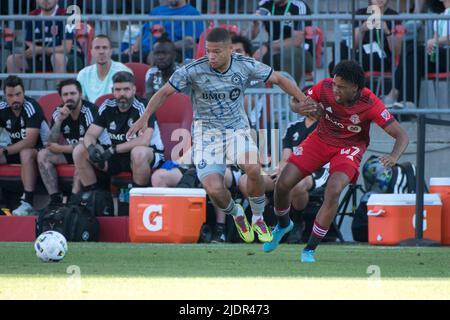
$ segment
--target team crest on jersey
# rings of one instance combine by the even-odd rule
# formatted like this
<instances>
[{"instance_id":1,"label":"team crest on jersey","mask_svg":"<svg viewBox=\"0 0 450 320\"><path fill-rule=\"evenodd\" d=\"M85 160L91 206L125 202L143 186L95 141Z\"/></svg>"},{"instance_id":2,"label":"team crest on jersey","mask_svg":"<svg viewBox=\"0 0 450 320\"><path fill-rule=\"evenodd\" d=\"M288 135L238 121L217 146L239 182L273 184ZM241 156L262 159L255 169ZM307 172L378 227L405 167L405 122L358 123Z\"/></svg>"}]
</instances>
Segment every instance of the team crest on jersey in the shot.
<instances>
[{"instance_id":1,"label":"team crest on jersey","mask_svg":"<svg viewBox=\"0 0 450 320\"><path fill-rule=\"evenodd\" d=\"M198 168L200 169L204 169L205 168L207 164L205 160L203 158L198 164Z\"/></svg>"},{"instance_id":2,"label":"team crest on jersey","mask_svg":"<svg viewBox=\"0 0 450 320\"><path fill-rule=\"evenodd\" d=\"M282 23L285 25L283 26L287 26L291 27L293 23L293 21L291 20L287 20L287 18L291 16L291 14L292 13L288 12L284 15L286 16L286 20L285 19Z\"/></svg>"},{"instance_id":3,"label":"team crest on jersey","mask_svg":"<svg viewBox=\"0 0 450 320\"><path fill-rule=\"evenodd\" d=\"M389 120L391 116L391 115L388 110L384 110L381 114L382 118L386 120Z\"/></svg>"},{"instance_id":4,"label":"team crest on jersey","mask_svg":"<svg viewBox=\"0 0 450 320\"><path fill-rule=\"evenodd\" d=\"M133 123L133 119L130 118L127 123L129 125L127 126L131 128L134 122Z\"/></svg>"},{"instance_id":5,"label":"team crest on jersey","mask_svg":"<svg viewBox=\"0 0 450 320\"><path fill-rule=\"evenodd\" d=\"M52 36L56 36L54 37L58 36L59 30L59 29L57 25L53 25L51 28L50 33L51 31Z\"/></svg>"},{"instance_id":6,"label":"team crest on jersey","mask_svg":"<svg viewBox=\"0 0 450 320\"><path fill-rule=\"evenodd\" d=\"M113 131L116 130L117 126L116 128L116 124L114 120L113 122L110 123L109 128L109 129Z\"/></svg>"},{"instance_id":7,"label":"team crest on jersey","mask_svg":"<svg viewBox=\"0 0 450 320\"><path fill-rule=\"evenodd\" d=\"M299 138L299 133L297 132L295 132L293 136L293 141L297 141Z\"/></svg>"},{"instance_id":8,"label":"team crest on jersey","mask_svg":"<svg viewBox=\"0 0 450 320\"><path fill-rule=\"evenodd\" d=\"M234 85L241 85L242 83L242 78L240 74L238 73L236 73L232 75L231 80Z\"/></svg>"},{"instance_id":9,"label":"team crest on jersey","mask_svg":"<svg viewBox=\"0 0 450 320\"><path fill-rule=\"evenodd\" d=\"M64 134L69 134L70 132L70 128L67 124L63 129Z\"/></svg>"},{"instance_id":10,"label":"team crest on jersey","mask_svg":"<svg viewBox=\"0 0 450 320\"><path fill-rule=\"evenodd\" d=\"M237 88L233 89L230 93L230 99L233 101L237 100L239 98L241 91L239 88Z\"/></svg>"},{"instance_id":11,"label":"team crest on jersey","mask_svg":"<svg viewBox=\"0 0 450 320\"><path fill-rule=\"evenodd\" d=\"M79 130L79 132L80 136L84 136L85 132L85 129L83 125L80 125Z\"/></svg>"},{"instance_id":12,"label":"team crest on jersey","mask_svg":"<svg viewBox=\"0 0 450 320\"><path fill-rule=\"evenodd\" d=\"M357 124L359 124L361 122L359 116L356 114L355 114L351 116L350 119L351 122L356 125Z\"/></svg>"},{"instance_id":13,"label":"team crest on jersey","mask_svg":"<svg viewBox=\"0 0 450 320\"><path fill-rule=\"evenodd\" d=\"M303 148L298 146L299 147L294 147L293 150L293 152L295 156L299 156L303 154Z\"/></svg>"},{"instance_id":14,"label":"team crest on jersey","mask_svg":"<svg viewBox=\"0 0 450 320\"><path fill-rule=\"evenodd\" d=\"M6 122L6 127L7 129L11 129L12 125L11 120L8 119Z\"/></svg>"},{"instance_id":15,"label":"team crest on jersey","mask_svg":"<svg viewBox=\"0 0 450 320\"><path fill-rule=\"evenodd\" d=\"M311 96L313 94L313 90L311 89L310 88L307 92L307 94Z\"/></svg>"}]
</instances>

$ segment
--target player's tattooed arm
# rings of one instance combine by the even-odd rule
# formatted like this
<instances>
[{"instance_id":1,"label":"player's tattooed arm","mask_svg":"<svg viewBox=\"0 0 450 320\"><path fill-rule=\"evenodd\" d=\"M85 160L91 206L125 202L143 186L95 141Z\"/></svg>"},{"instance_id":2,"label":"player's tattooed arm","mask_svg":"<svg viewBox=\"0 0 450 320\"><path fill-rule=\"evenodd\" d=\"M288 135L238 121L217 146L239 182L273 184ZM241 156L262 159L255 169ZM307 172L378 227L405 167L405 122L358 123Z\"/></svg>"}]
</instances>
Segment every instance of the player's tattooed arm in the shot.
<instances>
[{"instance_id":1,"label":"player's tattooed arm","mask_svg":"<svg viewBox=\"0 0 450 320\"><path fill-rule=\"evenodd\" d=\"M55 122L51 129L47 141L48 139L48 143L52 143L57 142L60 136L61 132L61 123Z\"/></svg>"}]
</instances>

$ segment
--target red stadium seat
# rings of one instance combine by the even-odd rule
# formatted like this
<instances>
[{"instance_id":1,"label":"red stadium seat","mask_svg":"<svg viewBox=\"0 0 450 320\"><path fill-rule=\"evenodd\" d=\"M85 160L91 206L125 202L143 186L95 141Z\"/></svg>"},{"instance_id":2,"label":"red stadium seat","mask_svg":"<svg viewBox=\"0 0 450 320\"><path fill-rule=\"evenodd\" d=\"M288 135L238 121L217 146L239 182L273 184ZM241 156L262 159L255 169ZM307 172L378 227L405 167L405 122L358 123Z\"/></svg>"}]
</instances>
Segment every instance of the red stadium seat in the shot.
<instances>
[{"instance_id":1,"label":"red stadium seat","mask_svg":"<svg viewBox=\"0 0 450 320\"><path fill-rule=\"evenodd\" d=\"M191 127L193 116L192 106L189 97L183 94L175 93L167 98L161 107L157 110L156 115L157 120L161 135L161 138L165 148L165 156L166 160L171 159L171 152L174 146L181 142L188 143L189 148L191 144L191 141L179 140L181 141L172 141L172 135L175 129L185 129L189 132L191 131Z\"/></svg>"},{"instance_id":2,"label":"red stadium seat","mask_svg":"<svg viewBox=\"0 0 450 320\"><path fill-rule=\"evenodd\" d=\"M106 94L102 96L101 96L95 101L95 105L99 107L108 99L114 99L114 97L112 93L108 94Z\"/></svg>"},{"instance_id":3,"label":"red stadium seat","mask_svg":"<svg viewBox=\"0 0 450 320\"><path fill-rule=\"evenodd\" d=\"M38 102L42 109L44 113L46 119L49 124L51 123L52 115L52 114L56 107L63 104L63 102L59 94L57 93L53 93L42 96L38 99Z\"/></svg>"},{"instance_id":4,"label":"red stadium seat","mask_svg":"<svg viewBox=\"0 0 450 320\"><path fill-rule=\"evenodd\" d=\"M126 63L125 65L133 71L136 85L136 95L140 97L144 97L145 95L145 76L150 67L149 65L140 63Z\"/></svg>"}]
</instances>

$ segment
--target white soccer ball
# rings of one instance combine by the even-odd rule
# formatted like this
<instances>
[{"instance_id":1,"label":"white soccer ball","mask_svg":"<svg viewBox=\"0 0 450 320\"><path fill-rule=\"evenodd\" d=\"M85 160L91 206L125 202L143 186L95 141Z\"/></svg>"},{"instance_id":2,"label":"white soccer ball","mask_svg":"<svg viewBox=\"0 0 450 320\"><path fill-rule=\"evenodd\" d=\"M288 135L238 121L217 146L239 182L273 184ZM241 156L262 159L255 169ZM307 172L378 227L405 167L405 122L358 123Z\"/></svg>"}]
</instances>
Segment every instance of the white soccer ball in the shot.
<instances>
[{"instance_id":1,"label":"white soccer ball","mask_svg":"<svg viewBox=\"0 0 450 320\"><path fill-rule=\"evenodd\" d=\"M38 236L34 244L35 249L37 257L41 260L45 262L56 262L60 261L64 258L66 254L68 249L67 242L65 238L61 233L54 231L46 231Z\"/></svg>"}]
</instances>

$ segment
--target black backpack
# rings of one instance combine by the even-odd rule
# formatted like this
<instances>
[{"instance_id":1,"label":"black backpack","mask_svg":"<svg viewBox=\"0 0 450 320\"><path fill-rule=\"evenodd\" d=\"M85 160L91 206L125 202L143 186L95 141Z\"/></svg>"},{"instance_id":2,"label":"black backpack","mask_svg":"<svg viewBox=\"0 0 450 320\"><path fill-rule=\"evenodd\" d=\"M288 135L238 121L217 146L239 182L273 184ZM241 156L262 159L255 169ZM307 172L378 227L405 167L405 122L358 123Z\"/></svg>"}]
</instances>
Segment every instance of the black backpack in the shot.
<instances>
[{"instance_id":1,"label":"black backpack","mask_svg":"<svg viewBox=\"0 0 450 320\"><path fill-rule=\"evenodd\" d=\"M416 169L415 165L410 162L404 162L396 165L392 167L392 177L388 189L388 193L402 194L407 193L416 193Z\"/></svg>"},{"instance_id":2,"label":"black backpack","mask_svg":"<svg viewBox=\"0 0 450 320\"><path fill-rule=\"evenodd\" d=\"M67 205L69 206L64 206L50 210L44 210L39 214L36 227L36 236L39 236L43 232L52 230L63 234L67 241L98 241L99 235L99 223L96 217L90 213L90 212L86 207L78 205Z\"/></svg>"},{"instance_id":3,"label":"black backpack","mask_svg":"<svg viewBox=\"0 0 450 320\"><path fill-rule=\"evenodd\" d=\"M112 196L110 192L102 189L98 189L88 192L81 192L75 195L71 198L70 203L75 205L79 205L85 207L92 215L97 216L114 216L114 205Z\"/></svg>"}]
</instances>

